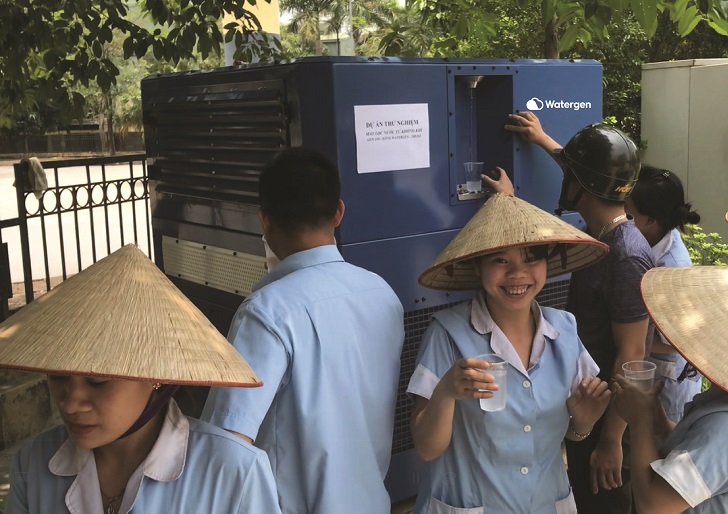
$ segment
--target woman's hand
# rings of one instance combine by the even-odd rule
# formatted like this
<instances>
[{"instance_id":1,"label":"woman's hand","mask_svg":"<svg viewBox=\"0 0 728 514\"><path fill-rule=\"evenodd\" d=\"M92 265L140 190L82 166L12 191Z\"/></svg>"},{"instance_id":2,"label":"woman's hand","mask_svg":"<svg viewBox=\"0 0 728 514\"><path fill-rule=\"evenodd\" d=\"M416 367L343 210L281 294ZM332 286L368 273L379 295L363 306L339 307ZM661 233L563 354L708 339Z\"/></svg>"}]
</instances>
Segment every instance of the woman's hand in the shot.
<instances>
[{"instance_id":1,"label":"woman's hand","mask_svg":"<svg viewBox=\"0 0 728 514\"><path fill-rule=\"evenodd\" d=\"M477 399L492 398L493 392L499 388L494 382L494 376L485 371L492 365L489 362L472 358L464 358L457 361L445 374L437 385L433 394L439 394L447 398L455 400L466 398L473 398Z\"/></svg>"},{"instance_id":2,"label":"woman's hand","mask_svg":"<svg viewBox=\"0 0 728 514\"><path fill-rule=\"evenodd\" d=\"M572 429L578 434L585 434L589 432L597 420L602 416L609 404L611 397L611 393L609 389L608 384L597 377L585 377L579 385L575 393L570 396L567 400L567 408L572 418Z\"/></svg>"},{"instance_id":3,"label":"woman's hand","mask_svg":"<svg viewBox=\"0 0 728 514\"><path fill-rule=\"evenodd\" d=\"M658 407L661 408L659 404L659 395L664 385L663 381L656 383L648 393L642 391L621 375L614 376L613 392L615 409L622 419L630 425L634 424L640 420L653 419L655 413Z\"/></svg>"}]
</instances>

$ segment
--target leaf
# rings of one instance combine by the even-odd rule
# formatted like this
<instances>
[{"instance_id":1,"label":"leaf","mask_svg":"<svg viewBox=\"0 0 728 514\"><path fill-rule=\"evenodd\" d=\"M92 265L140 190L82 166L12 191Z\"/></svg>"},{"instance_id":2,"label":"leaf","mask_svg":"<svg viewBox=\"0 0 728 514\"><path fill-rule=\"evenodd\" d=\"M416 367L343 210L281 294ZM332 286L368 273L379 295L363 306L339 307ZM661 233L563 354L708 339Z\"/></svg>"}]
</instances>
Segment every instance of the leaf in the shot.
<instances>
[{"instance_id":1,"label":"leaf","mask_svg":"<svg viewBox=\"0 0 728 514\"><path fill-rule=\"evenodd\" d=\"M710 18L708 21L708 25L714 30L721 35L728 36L728 21L722 19Z\"/></svg>"},{"instance_id":2,"label":"leaf","mask_svg":"<svg viewBox=\"0 0 728 514\"><path fill-rule=\"evenodd\" d=\"M672 4L667 4L670 5L670 17L671 21L676 22L680 19L685 12L688 4L688 0L677 0Z\"/></svg>"},{"instance_id":3,"label":"leaf","mask_svg":"<svg viewBox=\"0 0 728 514\"><path fill-rule=\"evenodd\" d=\"M123 50L124 59L129 59L134 52L135 48L134 41L131 37L127 37L124 41L122 46Z\"/></svg>"},{"instance_id":4,"label":"leaf","mask_svg":"<svg viewBox=\"0 0 728 514\"><path fill-rule=\"evenodd\" d=\"M152 45L154 58L161 61L164 55L164 49L162 44L160 40L154 40L153 44Z\"/></svg>"},{"instance_id":5,"label":"leaf","mask_svg":"<svg viewBox=\"0 0 728 514\"><path fill-rule=\"evenodd\" d=\"M49 50L43 54L43 62L47 70L51 70L53 67L55 63L57 57L53 51Z\"/></svg>"},{"instance_id":6,"label":"leaf","mask_svg":"<svg viewBox=\"0 0 728 514\"><path fill-rule=\"evenodd\" d=\"M559 45L558 46L559 52L565 51L572 47L576 40L580 30L580 27L577 25L570 25L567 29L562 36L559 41Z\"/></svg>"},{"instance_id":7,"label":"leaf","mask_svg":"<svg viewBox=\"0 0 728 514\"><path fill-rule=\"evenodd\" d=\"M605 0L606 5L613 10L618 11L626 10L629 6L631 0Z\"/></svg>"},{"instance_id":8,"label":"leaf","mask_svg":"<svg viewBox=\"0 0 728 514\"><path fill-rule=\"evenodd\" d=\"M111 79L106 71L102 69L100 69L96 80L98 84L102 91L108 91L111 86Z\"/></svg>"},{"instance_id":9,"label":"leaf","mask_svg":"<svg viewBox=\"0 0 728 514\"><path fill-rule=\"evenodd\" d=\"M612 17L612 10L609 6L600 5L597 9L595 17L601 21L602 25L607 25L611 23Z\"/></svg>"},{"instance_id":10,"label":"leaf","mask_svg":"<svg viewBox=\"0 0 728 514\"><path fill-rule=\"evenodd\" d=\"M643 29L649 34L651 29L654 33L654 28L656 28L657 16L657 0L632 0L631 3L634 15L636 19Z\"/></svg>"},{"instance_id":11,"label":"leaf","mask_svg":"<svg viewBox=\"0 0 728 514\"><path fill-rule=\"evenodd\" d=\"M592 0L587 2L584 6L584 16L587 20L596 14L599 6L597 0Z\"/></svg>"},{"instance_id":12,"label":"leaf","mask_svg":"<svg viewBox=\"0 0 728 514\"><path fill-rule=\"evenodd\" d=\"M100 69L100 65L98 60L91 60L87 68L86 72L90 78L96 77L98 74Z\"/></svg>"},{"instance_id":13,"label":"leaf","mask_svg":"<svg viewBox=\"0 0 728 514\"><path fill-rule=\"evenodd\" d=\"M681 17L678 23L677 30L681 37L687 36L695 27L700 22L702 18L700 15L696 6L690 6Z\"/></svg>"},{"instance_id":14,"label":"leaf","mask_svg":"<svg viewBox=\"0 0 728 514\"><path fill-rule=\"evenodd\" d=\"M149 44L146 39L138 42L134 51L135 55L138 59L140 59L145 56L147 52L149 47Z\"/></svg>"}]
</instances>

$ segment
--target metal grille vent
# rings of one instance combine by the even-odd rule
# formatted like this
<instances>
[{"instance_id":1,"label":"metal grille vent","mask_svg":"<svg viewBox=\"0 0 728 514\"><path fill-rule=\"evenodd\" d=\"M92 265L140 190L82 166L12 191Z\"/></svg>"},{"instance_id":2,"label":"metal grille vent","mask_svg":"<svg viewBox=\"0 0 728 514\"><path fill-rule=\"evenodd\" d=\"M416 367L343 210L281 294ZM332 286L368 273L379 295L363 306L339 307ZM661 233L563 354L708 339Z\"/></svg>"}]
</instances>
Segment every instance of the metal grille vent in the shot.
<instances>
[{"instance_id":1,"label":"metal grille vent","mask_svg":"<svg viewBox=\"0 0 728 514\"><path fill-rule=\"evenodd\" d=\"M257 204L257 185L259 174L264 164L282 148L289 146L288 123L284 84L282 80L252 81L200 86L184 86L156 91L151 89L145 97L144 114L150 179L158 181L157 192L202 198Z\"/></svg>"},{"instance_id":2,"label":"metal grille vent","mask_svg":"<svg viewBox=\"0 0 728 514\"><path fill-rule=\"evenodd\" d=\"M164 269L166 274L213 288L233 293L242 296L249 295L253 285L261 279L267 272L265 258L253 255L169 237L163 235L162 242Z\"/></svg>"},{"instance_id":3,"label":"metal grille vent","mask_svg":"<svg viewBox=\"0 0 728 514\"><path fill-rule=\"evenodd\" d=\"M456 304L452 303L405 313L404 317L405 331L405 338L401 358L401 368L398 387L397 407L395 413L395 418L392 454L396 454L414 448L409 426L412 409L412 402L406 393L407 386L415 368L415 363L421 340L430 322L433 313Z\"/></svg>"},{"instance_id":4,"label":"metal grille vent","mask_svg":"<svg viewBox=\"0 0 728 514\"><path fill-rule=\"evenodd\" d=\"M406 393L407 386L415 368L415 363L422 337L430 322L432 314L438 311L456 305L453 303L406 313L404 318L405 328L405 339L401 357L401 369L399 381L397 405L395 415L395 419L392 454L397 454L412 449L414 446L409 426L412 409L412 403ZM540 305L550 307L561 308L565 306L568 290L569 280L549 282L537 297Z\"/></svg>"},{"instance_id":5,"label":"metal grille vent","mask_svg":"<svg viewBox=\"0 0 728 514\"><path fill-rule=\"evenodd\" d=\"M564 280L549 282L542 290L536 298L540 305L560 309L565 309L570 280L568 278Z\"/></svg>"}]
</instances>

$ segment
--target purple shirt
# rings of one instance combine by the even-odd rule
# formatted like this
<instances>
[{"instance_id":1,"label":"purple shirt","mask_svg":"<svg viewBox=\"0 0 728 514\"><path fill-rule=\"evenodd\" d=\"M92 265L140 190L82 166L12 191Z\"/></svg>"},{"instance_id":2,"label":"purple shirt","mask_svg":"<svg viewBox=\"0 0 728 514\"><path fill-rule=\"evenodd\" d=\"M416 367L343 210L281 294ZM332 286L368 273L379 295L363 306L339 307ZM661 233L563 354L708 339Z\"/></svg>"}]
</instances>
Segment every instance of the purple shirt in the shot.
<instances>
[{"instance_id":1,"label":"purple shirt","mask_svg":"<svg viewBox=\"0 0 728 514\"><path fill-rule=\"evenodd\" d=\"M654 264L650 246L631 219L603 236L601 241L609 245L609 252L606 257L595 264L572 274L566 308L573 313L577 321L578 334L584 346L600 368L600 378L606 381L610 378L617 352L612 333L612 323L630 323L644 320L648 315L640 294L640 284L642 277Z\"/></svg>"}]
</instances>

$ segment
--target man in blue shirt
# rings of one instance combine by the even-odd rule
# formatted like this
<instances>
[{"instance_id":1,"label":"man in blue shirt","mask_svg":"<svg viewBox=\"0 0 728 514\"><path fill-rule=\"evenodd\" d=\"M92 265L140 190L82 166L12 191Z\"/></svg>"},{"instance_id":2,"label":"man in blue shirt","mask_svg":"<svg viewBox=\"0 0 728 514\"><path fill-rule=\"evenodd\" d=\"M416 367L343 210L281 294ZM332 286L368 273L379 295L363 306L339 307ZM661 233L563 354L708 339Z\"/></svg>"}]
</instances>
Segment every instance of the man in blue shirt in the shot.
<instances>
[{"instance_id":1,"label":"man in blue shirt","mask_svg":"<svg viewBox=\"0 0 728 514\"><path fill-rule=\"evenodd\" d=\"M390 500L383 482L389 465L401 350L404 338L403 307L392 290L380 276L344 262L335 244L334 233L344 214L337 168L321 154L305 148L292 148L281 153L261 172L259 217L268 246L282 262L256 285L233 319L228 338L257 372L264 385L256 390L215 389L210 394L202 417L254 443L269 454L283 513L390 513Z\"/></svg>"}]
</instances>

